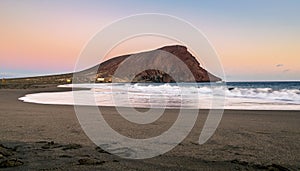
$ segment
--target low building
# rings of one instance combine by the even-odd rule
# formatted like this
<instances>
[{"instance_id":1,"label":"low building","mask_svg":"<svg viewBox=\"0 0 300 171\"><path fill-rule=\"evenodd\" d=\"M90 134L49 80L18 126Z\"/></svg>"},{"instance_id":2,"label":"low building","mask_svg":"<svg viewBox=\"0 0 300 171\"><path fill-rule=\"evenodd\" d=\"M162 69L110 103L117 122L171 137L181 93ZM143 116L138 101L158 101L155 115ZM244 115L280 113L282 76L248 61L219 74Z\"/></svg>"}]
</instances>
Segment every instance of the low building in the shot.
<instances>
[{"instance_id":1,"label":"low building","mask_svg":"<svg viewBox=\"0 0 300 171\"><path fill-rule=\"evenodd\" d=\"M96 79L96 83L108 83L112 82L112 78L110 77L97 77Z\"/></svg>"},{"instance_id":2,"label":"low building","mask_svg":"<svg viewBox=\"0 0 300 171\"><path fill-rule=\"evenodd\" d=\"M1 80L1 84L6 84L6 81L3 77Z\"/></svg>"},{"instance_id":3,"label":"low building","mask_svg":"<svg viewBox=\"0 0 300 171\"><path fill-rule=\"evenodd\" d=\"M72 83L72 79L66 79L67 84L68 83Z\"/></svg>"},{"instance_id":4,"label":"low building","mask_svg":"<svg viewBox=\"0 0 300 171\"><path fill-rule=\"evenodd\" d=\"M100 77L96 79L96 82L105 82L105 78Z\"/></svg>"}]
</instances>

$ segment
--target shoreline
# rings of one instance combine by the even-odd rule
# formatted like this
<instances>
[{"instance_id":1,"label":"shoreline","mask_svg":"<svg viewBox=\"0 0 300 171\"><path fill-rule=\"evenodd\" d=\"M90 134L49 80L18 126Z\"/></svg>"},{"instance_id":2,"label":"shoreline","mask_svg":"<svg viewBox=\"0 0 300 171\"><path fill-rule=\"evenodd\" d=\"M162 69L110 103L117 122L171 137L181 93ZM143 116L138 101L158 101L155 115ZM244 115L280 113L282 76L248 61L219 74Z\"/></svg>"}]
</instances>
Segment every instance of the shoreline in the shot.
<instances>
[{"instance_id":1,"label":"shoreline","mask_svg":"<svg viewBox=\"0 0 300 171\"><path fill-rule=\"evenodd\" d=\"M0 156L0 163L12 159L18 158L20 166L6 168L6 170L29 170L50 169L63 170L67 169L78 170L100 169L109 170L155 170L193 170L204 169L227 170L254 170L283 169L300 169L300 111L287 111L225 110L218 129L208 142L202 145L196 144L207 115L207 110L201 110L193 130L185 140L172 150L165 154L151 159L139 160L133 160L123 159L106 153L93 144L83 132L74 112L73 106L65 105L49 105L26 103L18 100L19 97L32 93L58 91L67 89L52 87L50 88L28 89L0 89L0 118L2 122L0 126L0 153L4 151L12 155ZM149 137L154 136L170 127L178 110L174 109L166 109L166 116L161 118L156 122L141 128L136 125L123 122L122 118L118 117L114 107L100 107L111 126L122 134L134 137L144 138L146 130Z\"/></svg>"},{"instance_id":2,"label":"shoreline","mask_svg":"<svg viewBox=\"0 0 300 171\"><path fill-rule=\"evenodd\" d=\"M52 92L57 93L61 92L66 93L73 91L87 90L91 90L91 88L82 88L62 87L51 87L49 88L41 88L21 89L0 89L1 90L5 91L5 90L9 91L16 90L22 90L27 91L29 92L24 95L18 97L18 99L22 97L23 99L26 95L42 93L47 93ZM250 108L240 109L239 107L235 109L234 106L232 106L228 108L227 109L225 105L223 109L210 109L200 108L202 109L196 108L182 108L184 110L186 109L189 110L215 110L234 111L283 111L281 112L287 111L294 112L300 111L299 107L295 109L288 109L290 108L278 110L277 108L279 107L275 106L275 109L262 109L264 108L254 109ZM73 104L69 104L65 103L66 104L60 103L62 104L56 104L52 102L51 103L47 102L43 103L37 102L30 100L29 101L23 100L18 100L27 103L38 104L49 105L68 106L74 106ZM99 106L92 105L88 104L82 104L76 106L85 106L104 107L110 107L114 108L115 106L110 105L104 106L99 105ZM180 110L181 108L159 108L153 108L155 109L163 109L168 110L172 109L176 110ZM148 108L142 107L134 107L137 109L146 109ZM130 107L123 106L119 106L118 107L124 108L128 108ZM292 105L299 106L295 104L294 104ZM268 106L271 107L273 106Z\"/></svg>"}]
</instances>

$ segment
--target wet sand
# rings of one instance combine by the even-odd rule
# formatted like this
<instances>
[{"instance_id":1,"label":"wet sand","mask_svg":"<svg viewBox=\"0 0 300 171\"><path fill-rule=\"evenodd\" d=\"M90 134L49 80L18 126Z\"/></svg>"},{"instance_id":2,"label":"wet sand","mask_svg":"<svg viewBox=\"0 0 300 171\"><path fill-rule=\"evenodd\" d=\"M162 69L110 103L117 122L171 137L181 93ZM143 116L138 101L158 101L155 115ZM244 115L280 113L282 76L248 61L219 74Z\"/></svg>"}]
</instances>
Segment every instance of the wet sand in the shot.
<instances>
[{"instance_id":1,"label":"wet sand","mask_svg":"<svg viewBox=\"0 0 300 171\"><path fill-rule=\"evenodd\" d=\"M210 140L203 145L197 143L202 127L207 115L207 110L201 110L195 126L187 138L175 148L166 154L150 159L136 160L123 159L105 152L92 143L82 130L72 106L56 105L47 105L24 103L16 99L26 94L43 91L54 91L63 89L51 88L19 89L0 89L0 170L126 170L273 170L300 170L300 111L250 111L226 110L217 130ZM167 110L164 116L152 124L141 126L125 122L117 113L114 107L100 107L102 113L113 128L119 132L130 137L143 138L158 135L169 128L177 116L178 110Z\"/></svg>"}]
</instances>

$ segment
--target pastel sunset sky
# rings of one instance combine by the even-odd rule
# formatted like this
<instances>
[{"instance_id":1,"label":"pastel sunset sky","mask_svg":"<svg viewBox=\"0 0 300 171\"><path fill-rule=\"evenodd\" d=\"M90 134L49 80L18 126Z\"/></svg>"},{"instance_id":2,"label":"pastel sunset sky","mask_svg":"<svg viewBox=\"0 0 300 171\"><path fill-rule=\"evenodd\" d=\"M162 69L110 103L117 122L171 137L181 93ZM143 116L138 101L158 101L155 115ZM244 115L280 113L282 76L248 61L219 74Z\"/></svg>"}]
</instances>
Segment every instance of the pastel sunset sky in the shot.
<instances>
[{"instance_id":1,"label":"pastel sunset sky","mask_svg":"<svg viewBox=\"0 0 300 171\"><path fill-rule=\"evenodd\" d=\"M247 80L300 80L300 0L246 0L242 1L236 0L184 1L167 0L163 1L145 1L125 0L93 1L61 0L48 1L40 0L0 0L0 77L13 77L70 72L73 70L80 52L91 37L105 26L121 18L131 15L143 13L162 13L178 17L192 24L204 33L218 53L228 81ZM131 43L132 47L118 48L112 55L122 54L151 49L168 44L167 40L156 41L152 39L150 43L142 39L136 39L136 44Z\"/></svg>"}]
</instances>

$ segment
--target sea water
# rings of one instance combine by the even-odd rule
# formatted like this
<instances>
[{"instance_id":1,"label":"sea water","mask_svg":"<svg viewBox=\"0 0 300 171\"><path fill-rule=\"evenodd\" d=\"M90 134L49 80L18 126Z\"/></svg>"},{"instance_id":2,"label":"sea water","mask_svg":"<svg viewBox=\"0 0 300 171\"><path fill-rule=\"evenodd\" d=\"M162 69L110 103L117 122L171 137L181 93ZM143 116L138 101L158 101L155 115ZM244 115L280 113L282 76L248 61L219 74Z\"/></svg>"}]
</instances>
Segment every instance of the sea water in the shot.
<instances>
[{"instance_id":1,"label":"sea water","mask_svg":"<svg viewBox=\"0 0 300 171\"><path fill-rule=\"evenodd\" d=\"M182 108L207 109L216 108L248 110L300 110L300 82L227 82L226 84L222 83L169 83L165 84L155 83L138 83L134 84L128 83L111 83L89 84L76 84L60 85L60 87L86 88L83 90L79 90L60 92L53 92L30 94L18 99L27 102L45 104L74 105L110 106L130 107L153 108L173 108L178 109Z\"/></svg>"}]
</instances>

